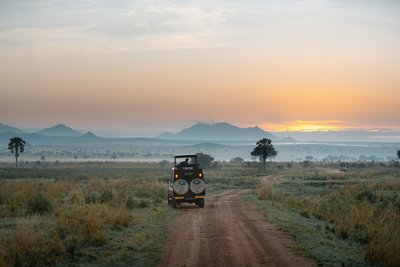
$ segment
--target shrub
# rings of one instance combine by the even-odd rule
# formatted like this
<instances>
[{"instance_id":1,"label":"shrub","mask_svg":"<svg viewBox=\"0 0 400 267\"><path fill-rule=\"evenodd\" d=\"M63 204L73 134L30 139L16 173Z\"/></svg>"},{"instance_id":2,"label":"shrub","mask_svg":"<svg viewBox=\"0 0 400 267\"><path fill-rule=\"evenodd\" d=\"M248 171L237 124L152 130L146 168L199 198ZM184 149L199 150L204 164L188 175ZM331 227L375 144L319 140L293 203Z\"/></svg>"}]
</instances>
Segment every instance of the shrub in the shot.
<instances>
[{"instance_id":1,"label":"shrub","mask_svg":"<svg viewBox=\"0 0 400 267\"><path fill-rule=\"evenodd\" d=\"M134 209L137 205L135 199L135 198L130 195L129 195L126 202L126 207L129 209Z\"/></svg>"},{"instance_id":2,"label":"shrub","mask_svg":"<svg viewBox=\"0 0 400 267\"><path fill-rule=\"evenodd\" d=\"M42 215L51 211L52 209L52 205L50 201L40 192L38 192L35 196L28 201L27 206L27 213L29 214L33 214L37 213L41 215Z\"/></svg>"},{"instance_id":3,"label":"shrub","mask_svg":"<svg viewBox=\"0 0 400 267\"><path fill-rule=\"evenodd\" d=\"M376 193L375 195L371 190L366 190L357 194L357 199L360 201L366 200L367 201L370 203L375 203L377 199Z\"/></svg>"},{"instance_id":4,"label":"shrub","mask_svg":"<svg viewBox=\"0 0 400 267\"><path fill-rule=\"evenodd\" d=\"M272 193L271 186L269 185L263 185L259 187L255 190L255 193L258 198L258 199L263 200L271 199L272 197Z\"/></svg>"},{"instance_id":5,"label":"shrub","mask_svg":"<svg viewBox=\"0 0 400 267\"><path fill-rule=\"evenodd\" d=\"M104 190L101 194L100 199L102 203L104 203L112 200L113 198L113 193L111 189L108 189Z\"/></svg>"},{"instance_id":6,"label":"shrub","mask_svg":"<svg viewBox=\"0 0 400 267\"><path fill-rule=\"evenodd\" d=\"M111 218L113 226L118 229L120 229L124 227L127 227L129 222L129 216L128 212L126 208L116 208L118 209L114 209L112 214L112 218Z\"/></svg>"}]
</instances>

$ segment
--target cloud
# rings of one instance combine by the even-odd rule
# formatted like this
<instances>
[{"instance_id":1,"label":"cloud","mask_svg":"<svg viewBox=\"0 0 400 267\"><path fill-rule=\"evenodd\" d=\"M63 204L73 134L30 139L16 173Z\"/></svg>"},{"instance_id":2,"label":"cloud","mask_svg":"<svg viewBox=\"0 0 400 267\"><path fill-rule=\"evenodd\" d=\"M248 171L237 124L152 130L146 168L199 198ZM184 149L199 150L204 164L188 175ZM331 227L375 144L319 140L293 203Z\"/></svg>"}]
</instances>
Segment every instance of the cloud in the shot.
<instances>
[{"instance_id":1,"label":"cloud","mask_svg":"<svg viewBox=\"0 0 400 267\"><path fill-rule=\"evenodd\" d=\"M64 50L85 53L104 53L128 51L163 49L180 49L214 47L223 46L227 44L219 38L223 34L222 25L228 12L221 7L212 8L206 4L193 5L189 3L169 1L116 1L116 5L105 1L97 4L90 0L76 2L62 1L17 1L13 3L2 4L4 9L1 13L0 47L11 49L6 43L16 44L20 47L30 48L33 44L48 52L54 50L54 54L58 54Z\"/></svg>"}]
</instances>

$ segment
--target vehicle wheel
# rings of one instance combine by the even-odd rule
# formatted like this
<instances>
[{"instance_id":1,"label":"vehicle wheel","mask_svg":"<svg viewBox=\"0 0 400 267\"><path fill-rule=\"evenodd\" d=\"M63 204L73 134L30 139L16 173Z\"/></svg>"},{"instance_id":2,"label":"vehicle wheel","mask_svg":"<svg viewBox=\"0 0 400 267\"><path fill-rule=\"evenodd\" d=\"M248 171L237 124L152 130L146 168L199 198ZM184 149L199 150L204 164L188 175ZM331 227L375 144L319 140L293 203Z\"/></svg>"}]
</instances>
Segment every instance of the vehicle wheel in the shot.
<instances>
[{"instance_id":1,"label":"vehicle wheel","mask_svg":"<svg viewBox=\"0 0 400 267\"><path fill-rule=\"evenodd\" d=\"M198 206L201 208L204 208L205 202L205 200L201 200L198 202Z\"/></svg>"}]
</instances>

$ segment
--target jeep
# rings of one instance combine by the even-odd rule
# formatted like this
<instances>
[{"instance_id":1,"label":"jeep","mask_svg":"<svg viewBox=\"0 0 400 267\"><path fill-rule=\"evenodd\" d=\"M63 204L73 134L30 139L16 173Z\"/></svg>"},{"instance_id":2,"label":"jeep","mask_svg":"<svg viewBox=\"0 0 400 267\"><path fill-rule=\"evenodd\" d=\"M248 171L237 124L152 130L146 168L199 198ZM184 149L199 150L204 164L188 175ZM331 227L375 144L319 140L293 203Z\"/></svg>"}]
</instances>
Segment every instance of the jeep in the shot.
<instances>
[{"instance_id":1,"label":"jeep","mask_svg":"<svg viewBox=\"0 0 400 267\"><path fill-rule=\"evenodd\" d=\"M197 161L197 155L180 155L174 157L174 166L172 169L171 177L168 181L168 204L173 206L173 208L179 207L183 203L195 203L199 208L204 208L205 200L205 185L203 172L199 165Z\"/></svg>"}]
</instances>

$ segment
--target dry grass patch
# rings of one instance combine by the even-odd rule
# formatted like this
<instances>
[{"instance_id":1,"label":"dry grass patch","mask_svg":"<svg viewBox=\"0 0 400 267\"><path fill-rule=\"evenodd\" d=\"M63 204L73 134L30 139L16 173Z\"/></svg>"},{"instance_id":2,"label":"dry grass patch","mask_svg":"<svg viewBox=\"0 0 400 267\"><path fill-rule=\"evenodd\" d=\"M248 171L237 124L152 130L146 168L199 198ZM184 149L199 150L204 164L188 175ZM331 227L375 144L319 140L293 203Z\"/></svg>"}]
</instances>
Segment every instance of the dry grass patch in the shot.
<instances>
[{"instance_id":1,"label":"dry grass patch","mask_svg":"<svg viewBox=\"0 0 400 267\"><path fill-rule=\"evenodd\" d=\"M281 203L292 210L296 210L302 216L307 218L311 217L328 222L327 230L334 232L340 238L365 246L365 261L384 266L400 266L400 227L400 182L395 179L395 171L390 176L386 170L384 175L380 176L375 171L373 174L363 173L358 176L335 175L329 174L317 177L313 176L301 178L283 177L282 182L271 187L262 184L254 191L258 199Z\"/></svg>"},{"instance_id":2,"label":"dry grass patch","mask_svg":"<svg viewBox=\"0 0 400 267\"><path fill-rule=\"evenodd\" d=\"M91 178L87 180L18 180L0 181L0 266L35 266L52 265L56 263L75 264L81 262L94 264L104 257L102 251L107 251L110 246L117 246L114 250L119 250L118 244L137 248L138 254L129 260L133 263L137 257L144 262L153 262L154 259L143 259L142 253L154 255L158 252L151 246L156 246L158 240L163 238L159 231L164 229L164 225L157 228L147 227L165 221L168 208L166 201L166 185L154 180L134 179L130 178L112 179ZM114 260L126 263L130 254L126 252L113 255ZM147 238L146 245L141 242L143 237ZM155 219L158 214L164 217Z\"/></svg>"}]
</instances>

